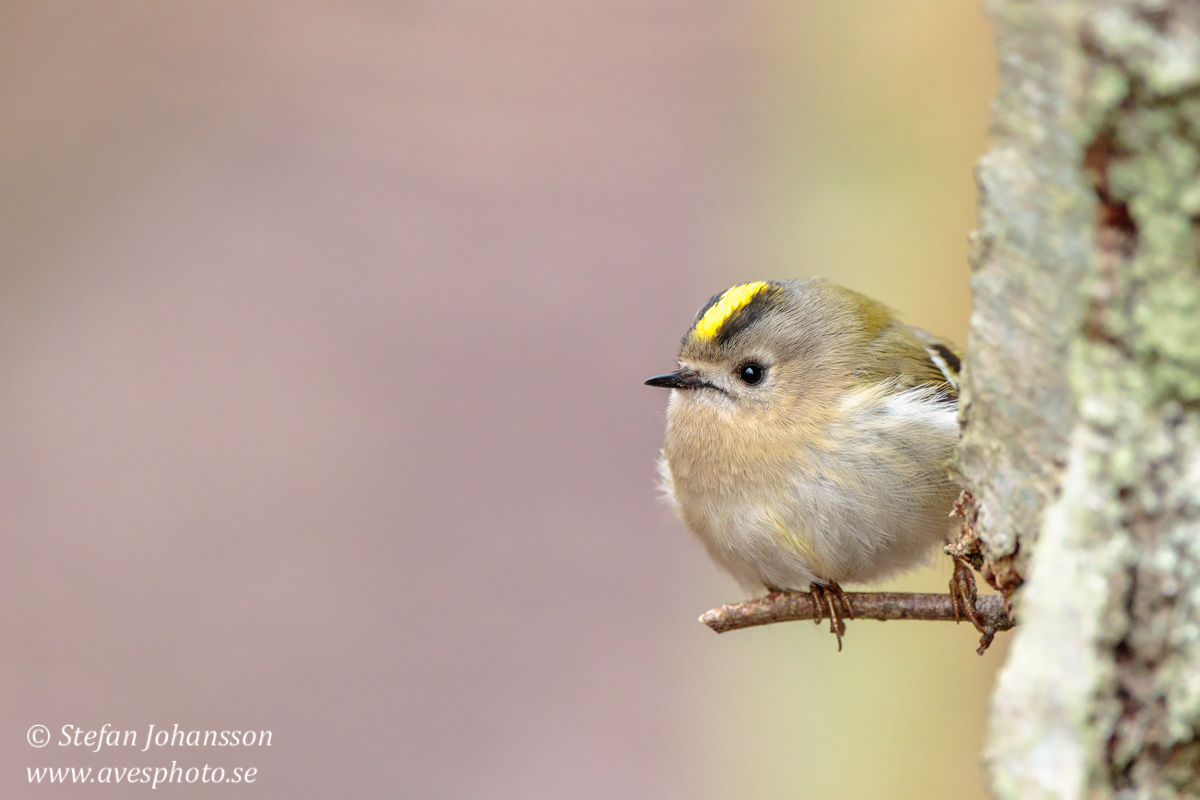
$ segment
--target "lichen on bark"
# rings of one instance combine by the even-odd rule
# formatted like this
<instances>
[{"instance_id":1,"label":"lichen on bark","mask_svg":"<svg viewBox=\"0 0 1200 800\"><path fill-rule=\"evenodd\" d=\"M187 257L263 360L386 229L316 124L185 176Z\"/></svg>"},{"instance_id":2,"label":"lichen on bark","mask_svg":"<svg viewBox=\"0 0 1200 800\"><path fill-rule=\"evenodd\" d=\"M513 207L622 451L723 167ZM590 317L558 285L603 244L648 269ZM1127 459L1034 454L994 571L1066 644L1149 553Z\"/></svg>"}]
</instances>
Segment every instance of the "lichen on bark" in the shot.
<instances>
[{"instance_id":1,"label":"lichen on bark","mask_svg":"<svg viewBox=\"0 0 1200 800\"><path fill-rule=\"evenodd\" d=\"M1021 625L996 690L987 754L996 793L1002 797L1186 797L1200 794L1200 355L1200 6L1193 2L1066 0L1047 4L996 0L989 7L996 26L1002 85L995 111L998 146L980 165L980 228L973 253L975 306L970 338L963 441L957 466L978 504L977 532L989 556L1025 578L1015 600Z\"/></svg>"}]
</instances>

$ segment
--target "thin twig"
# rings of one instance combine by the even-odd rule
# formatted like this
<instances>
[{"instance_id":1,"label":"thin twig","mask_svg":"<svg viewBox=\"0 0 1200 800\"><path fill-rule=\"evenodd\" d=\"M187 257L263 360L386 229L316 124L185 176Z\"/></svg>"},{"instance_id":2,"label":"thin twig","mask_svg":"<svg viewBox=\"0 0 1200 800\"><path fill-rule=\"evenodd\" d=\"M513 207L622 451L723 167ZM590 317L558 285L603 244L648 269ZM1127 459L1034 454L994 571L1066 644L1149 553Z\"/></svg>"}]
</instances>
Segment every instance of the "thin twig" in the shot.
<instances>
[{"instance_id":1,"label":"thin twig","mask_svg":"<svg viewBox=\"0 0 1200 800\"><path fill-rule=\"evenodd\" d=\"M706 612L699 619L717 633L779 622L821 619L824 613L808 592L776 592L763 597L724 606ZM853 610L853 619L893 620L906 619L956 621L950 594L867 592L844 594ZM1012 628L1015 623L1008 613L1002 595L980 595L974 605L982 624L993 632Z\"/></svg>"}]
</instances>

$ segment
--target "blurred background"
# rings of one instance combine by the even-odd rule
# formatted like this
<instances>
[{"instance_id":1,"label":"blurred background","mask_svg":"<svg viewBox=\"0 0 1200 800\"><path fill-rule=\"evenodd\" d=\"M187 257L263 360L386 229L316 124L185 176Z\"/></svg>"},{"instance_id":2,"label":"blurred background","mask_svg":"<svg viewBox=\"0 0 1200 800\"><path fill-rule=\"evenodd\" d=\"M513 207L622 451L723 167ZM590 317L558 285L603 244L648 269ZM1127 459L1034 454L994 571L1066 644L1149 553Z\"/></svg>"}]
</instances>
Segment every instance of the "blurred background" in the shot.
<instances>
[{"instance_id":1,"label":"blurred background","mask_svg":"<svg viewBox=\"0 0 1200 800\"><path fill-rule=\"evenodd\" d=\"M799 622L717 637L695 620L707 608L744 597L655 496L665 394L641 381L670 368L691 315L713 293L742 280L823 275L891 303L907 320L964 343L969 306L966 238L974 223L973 163L984 150L996 69L989 29L977 4L951 0L902 2L512 2L70 3L5 2L0 13L0 609L5 645L0 650L0 795L7 797L130 797L149 788L27 785L27 766L257 766L254 787L171 786L171 796L482 798L984 798L979 759L990 684L1004 657L1004 637L981 659L969 625L851 622L842 654L826 631ZM99 727L272 730L270 749L90 750L25 744L29 725ZM951 567L944 559L892 587L943 592Z\"/></svg>"}]
</instances>

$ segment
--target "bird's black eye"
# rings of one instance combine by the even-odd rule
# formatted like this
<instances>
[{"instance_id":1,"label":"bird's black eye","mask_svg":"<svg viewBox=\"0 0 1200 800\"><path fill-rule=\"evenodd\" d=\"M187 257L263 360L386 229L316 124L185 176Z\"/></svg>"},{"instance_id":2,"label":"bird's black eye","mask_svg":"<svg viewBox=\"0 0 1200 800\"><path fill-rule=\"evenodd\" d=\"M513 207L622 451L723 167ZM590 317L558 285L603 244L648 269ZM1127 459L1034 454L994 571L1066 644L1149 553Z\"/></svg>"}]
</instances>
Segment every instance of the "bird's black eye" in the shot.
<instances>
[{"instance_id":1,"label":"bird's black eye","mask_svg":"<svg viewBox=\"0 0 1200 800\"><path fill-rule=\"evenodd\" d=\"M754 385L760 383L765 374L765 368L757 363L748 363L740 367L738 374L739 378L745 383L749 385Z\"/></svg>"}]
</instances>

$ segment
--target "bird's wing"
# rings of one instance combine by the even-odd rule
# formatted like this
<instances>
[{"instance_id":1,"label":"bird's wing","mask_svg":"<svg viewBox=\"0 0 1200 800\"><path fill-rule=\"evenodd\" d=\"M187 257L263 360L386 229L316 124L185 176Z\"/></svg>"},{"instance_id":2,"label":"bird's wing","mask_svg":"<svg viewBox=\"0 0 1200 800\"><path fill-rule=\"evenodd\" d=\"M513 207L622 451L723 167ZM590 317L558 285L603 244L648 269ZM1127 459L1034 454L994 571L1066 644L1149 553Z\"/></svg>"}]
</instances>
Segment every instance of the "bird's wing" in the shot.
<instances>
[{"instance_id":1,"label":"bird's wing","mask_svg":"<svg viewBox=\"0 0 1200 800\"><path fill-rule=\"evenodd\" d=\"M855 367L856 377L866 382L889 382L901 388L932 387L949 403L958 403L961 356L951 344L921 329L900 322L885 305L864 295L821 281L826 291L848 306L855 319L859 320L868 339L866 358Z\"/></svg>"},{"instance_id":2,"label":"bird's wing","mask_svg":"<svg viewBox=\"0 0 1200 800\"><path fill-rule=\"evenodd\" d=\"M875 365L871 371L877 379L894 381L900 386L906 388L925 386L935 387L950 403L956 403L959 395L959 377L961 369L961 356L952 345L918 328L897 322L885 328L872 342L870 349L875 358Z\"/></svg>"},{"instance_id":3,"label":"bird's wing","mask_svg":"<svg viewBox=\"0 0 1200 800\"><path fill-rule=\"evenodd\" d=\"M931 341L926 345L925 350L929 359L937 368L956 400L959 392L961 368L961 359L958 353L947 343L931 338Z\"/></svg>"}]
</instances>

